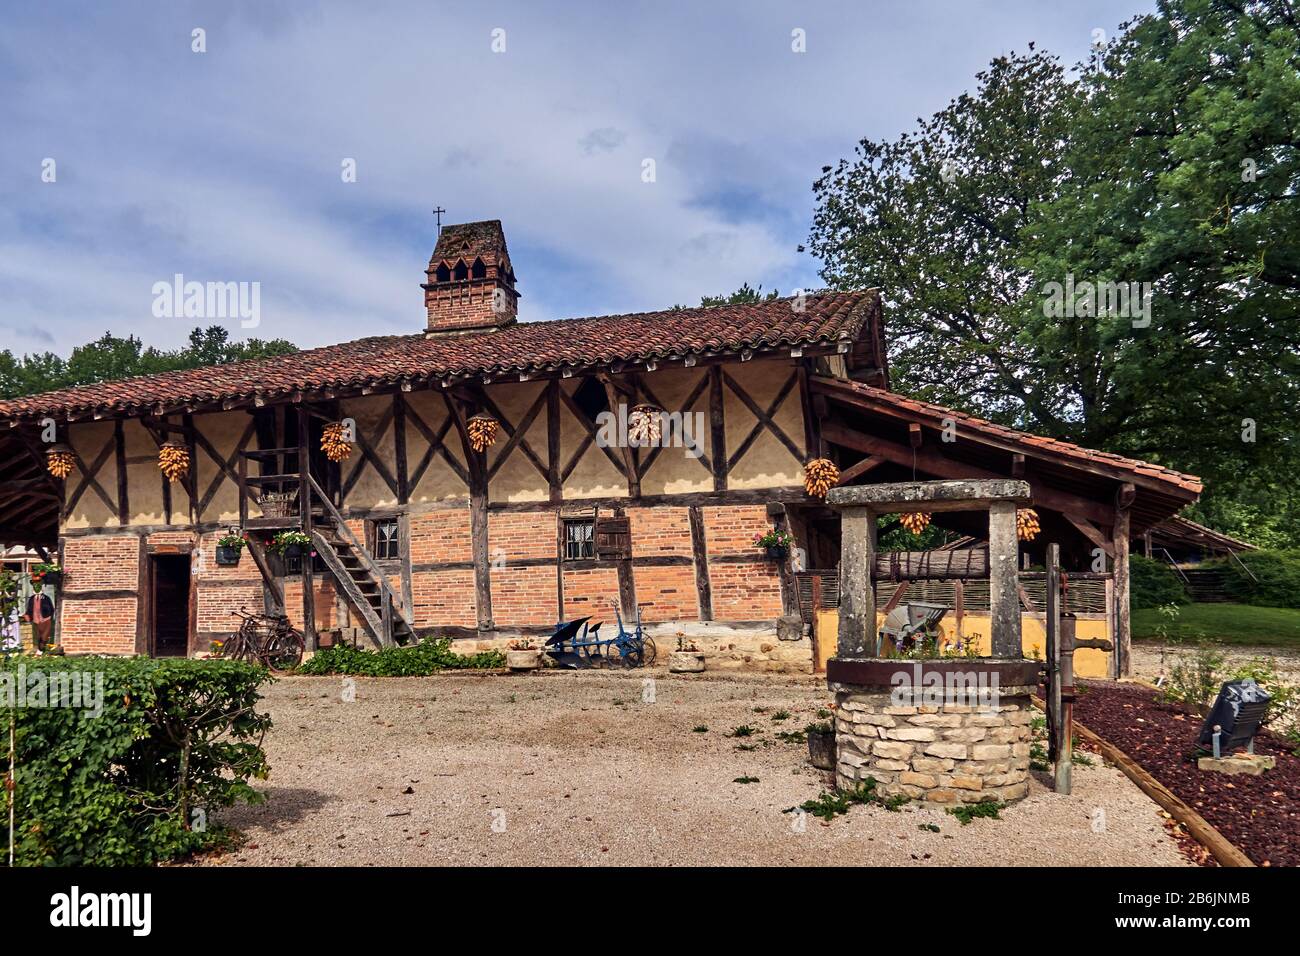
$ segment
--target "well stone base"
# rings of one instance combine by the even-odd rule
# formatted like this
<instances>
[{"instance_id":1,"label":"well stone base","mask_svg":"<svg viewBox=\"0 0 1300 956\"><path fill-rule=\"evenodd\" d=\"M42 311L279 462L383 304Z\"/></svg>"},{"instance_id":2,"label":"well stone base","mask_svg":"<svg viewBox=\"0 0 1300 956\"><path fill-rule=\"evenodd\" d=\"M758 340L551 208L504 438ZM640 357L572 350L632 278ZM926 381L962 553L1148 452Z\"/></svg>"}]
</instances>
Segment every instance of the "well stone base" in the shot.
<instances>
[{"instance_id":1,"label":"well stone base","mask_svg":"<svg viewBox=\"0 0 1300 956\"><path fill-rule=\"evenodd\" d=\"M995 703L955 704L951 699L900 706L891 688L880 686L851 687L833 684L836 691L837 786L850 790L869 777L874 778L880 795L952 804L994 800L1008 803L1023 798L1028 792L1032 709L1029 686L999 688Z\"/></svg>"}]
</instances>

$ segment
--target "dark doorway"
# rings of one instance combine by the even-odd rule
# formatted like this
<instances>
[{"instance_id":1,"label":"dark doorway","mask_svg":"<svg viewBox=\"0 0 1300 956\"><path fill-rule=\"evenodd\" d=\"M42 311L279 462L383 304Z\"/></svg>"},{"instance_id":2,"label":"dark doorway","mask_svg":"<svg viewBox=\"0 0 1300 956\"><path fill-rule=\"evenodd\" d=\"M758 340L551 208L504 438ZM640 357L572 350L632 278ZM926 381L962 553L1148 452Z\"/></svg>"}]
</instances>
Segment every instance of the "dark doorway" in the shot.
<instances>
[{"instance_id":1,"label":"dark doorway","mask_svg":"<svg viewBox=\"0 0 1300 956\"><path fill-rule=\"evenodd\" d=\"M190 557L186 555L152 555L153 602L152 607L153 635L152 657L186 656L188 652L190 609Z\"/></svg>"}]
</instances>

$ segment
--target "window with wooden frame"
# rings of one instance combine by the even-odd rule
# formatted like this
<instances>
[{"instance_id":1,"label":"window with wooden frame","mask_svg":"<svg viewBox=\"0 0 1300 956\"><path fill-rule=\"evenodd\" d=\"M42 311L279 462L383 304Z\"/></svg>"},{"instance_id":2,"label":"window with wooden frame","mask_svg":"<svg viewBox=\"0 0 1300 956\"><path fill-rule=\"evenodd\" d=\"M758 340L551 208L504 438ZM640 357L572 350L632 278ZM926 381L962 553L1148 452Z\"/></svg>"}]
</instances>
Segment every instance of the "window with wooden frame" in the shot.
<instances>
[{"instance_id":1,"label":"window with wooden frame","mask_svg":"<svg viewBox=\"0 0 1300 956\"><path fill-rule=\"evenodd\" d=\"M595 517L564 519L564 558L567 561L588 560L596 558L595 539Z\"/></svg>"},{"instance_id":2,"label":"window with wooden frame","mask_svg":"<svg viewBox=\"0 0 1300 956\"><path fill-rule=\"evenodd\" d=\"M372 556L378 561L395 561L400 559L400 538L399 523L397 518L376 519L370 522L370 543Z\"/></svg>"}]
</instances>

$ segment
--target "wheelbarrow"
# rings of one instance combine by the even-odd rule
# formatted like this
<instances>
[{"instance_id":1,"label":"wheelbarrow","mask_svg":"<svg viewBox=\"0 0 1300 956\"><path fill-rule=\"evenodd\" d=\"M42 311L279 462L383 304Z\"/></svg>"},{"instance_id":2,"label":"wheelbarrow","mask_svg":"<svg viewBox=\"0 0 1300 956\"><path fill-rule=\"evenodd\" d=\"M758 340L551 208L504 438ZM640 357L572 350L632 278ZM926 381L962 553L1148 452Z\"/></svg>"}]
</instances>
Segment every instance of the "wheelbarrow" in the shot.
<instances>
[{"instance_id":1,"label":"wheelbarrow","mask_svg":"<svg viewBox=\"0 0 1300 956\"><path fill-rule=\"evenodd\" d=\"M895 652L903 653L911 650L918 640L932 640L938 638L939 624L950 608L945 605L923 602L912 602L900 605L888 614L880 630L878 652L883 654L890 645Z\"/></svg>"},{"instance_id":2,"label":"wheelbarrow","mask_svg":"<svg viewBox=\"0 0 1300 956\"><path fill-rule=\"evenodd\" d=\"M618 627L618 634L607 639L600 636L599 629L602 624L589 625L590 617L585 617L559 625L545 643L544 651L559 666L571 669L580 669L618 666L637 667L652 664L656 653L654 641L645 637L638 606L635 630L629 631L625 628L618 607L614 606Z\"/></svg>"}]
</instances>

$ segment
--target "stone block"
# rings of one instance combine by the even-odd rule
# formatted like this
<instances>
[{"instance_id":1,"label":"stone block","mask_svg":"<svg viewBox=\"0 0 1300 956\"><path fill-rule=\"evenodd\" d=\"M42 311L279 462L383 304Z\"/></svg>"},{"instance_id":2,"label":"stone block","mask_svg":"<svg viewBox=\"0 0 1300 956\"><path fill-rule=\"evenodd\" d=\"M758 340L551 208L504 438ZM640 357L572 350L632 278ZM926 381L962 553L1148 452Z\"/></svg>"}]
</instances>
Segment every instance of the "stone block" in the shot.
<instances>
[{"instance_id":1,"label":"stone block","mask_svg":"<svg viewBox=\"0 0 1300 956\"><path fill-rule=\"evenodd\" d=\"M925 799L930 802L939 803L955 803L960 801L961 797L959 793L955 790L947 788L938 788L929 790L925 794Z\"/></svg>"},{"instance_id":2,"label":"stone block","mask_svg":"<svg viewBox=\"0 0 1300 956\"><path fill-rule=\"evenodd\" d=\"M876 742L874 746L874 752L877 757L899 760L908 760L912 755L914 748L913 744L906 742L882 740Z\"/></svg>"},{"instance_id":3,"label":"stone block","mask_svg":"<svg viewBox=\"0 0 1300 956\"><path fill-rule=\"evenodd\" d=\"M1012 757L1012 745L1002 744L974 744L970 750L970 757L975 760L993 760Z\"/></svg>"},{"instance_id":4,"label":"stone block","mask_svg":"<svg viewBox=\"0 0 1300 956\"><path fill-rule=\"evenodd\" d=\"M894 771L893 772L909 770L911 765L906 761L883 758L877 757L872 766L883 770Z\"/></svg>"},{"instance_id":5,"label":"stone block","mask_svg":"<svg viewBox=\"0 0 1300 956\"><path fill-rule=\"evenodd\" d=\"M949 778L948 784L951 788L965 790L982 790L984 786L984 781L982 777L971 775L954 775Z\"/></svg>"},{"instance_id":6,"label":"stone block","mask_svg":"<svg viewBox=\"0 0 1300 956\"><path fill-rule=\"evenodd\" d=\"M1218 758L1207 756L1198 758L1197 765L1200 770L1236 775L1260 776L1267 770L1273 769L1276 763L1274 756L1258 754L1234 754L1229 756Z\"/></svg>"},{"instance_id":7,"label":"stone block","mask_svg":"<svg viewBox=\"0 0 1300 956\"><path fill-rule=\"evenodd\" d=\"M913 741L921 741L926 742L936 740L937 734L935 729L921 727L900 727L896 728L886 728L882 730L883 736L890 740Z\"/></svg>"},{"instance_id":8,"label":"stone block","mask_svg":"<svg viewBox=\"0 0 1300 956\"><path fill-rule=\"evenodd\" d=\"M908 723L918 726L925 726L945 728L957 728L962 726L964 720L960 715L952 714L923 714L908 718Z\"/></svg>"},{"instance_id":9,"label":"stone block","mask_svg":"<svg viewBox=\"0 0 1300 956\"><path fill-rule=\"evenodd\" d=\"M934 788L938 786L938 779L933 775L908 771L904 771L899 774L898 779L898 783L925 788Z\"/></svg>"},{"instance_id":10,"label":"stone block","mask_svg":"<svg viewBox=\"0 0 1300 956\"><path fill-rule=\"evenodd\" d=\"M914 756L911 761L911 768L916 771L926 773L943 773L952 770L956 764L956 760L919 756Z\"/></svg>"},{"instance_id":11,"label":"stone block","mask_svg":"<svg viewBox=\"0 0 1300 956\"><path fill-rule=\"evenodd\" d=\"M954 742L937 742L926 745L923 749L924 754L935 757L959 760L967 758L968 754L968 748L966 744Z\"/></svg>"},{"instance_id":12,"label":"stone block","mask_svg":"<svg viewBox=\"0 0 1300 956\"><path fill-rule=\"evenodd\" d=\"M978 742L985 739L987 732L985 728L979 727L964 727L943 731L943 739L972 743Z\"/></svg>"}]
</instances>

